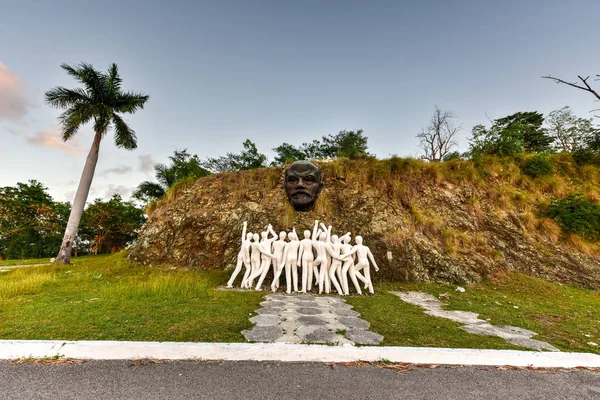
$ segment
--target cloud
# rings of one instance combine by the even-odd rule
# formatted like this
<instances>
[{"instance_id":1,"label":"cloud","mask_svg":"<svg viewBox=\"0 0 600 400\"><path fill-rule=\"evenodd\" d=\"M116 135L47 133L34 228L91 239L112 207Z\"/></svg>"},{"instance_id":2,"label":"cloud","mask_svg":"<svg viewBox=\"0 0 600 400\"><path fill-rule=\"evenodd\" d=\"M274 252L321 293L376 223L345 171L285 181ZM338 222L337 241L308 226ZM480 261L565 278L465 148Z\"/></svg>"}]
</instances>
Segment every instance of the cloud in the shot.
<instances>
[{"instance_id":1,"label":"cloud","mask_svg":"<svg viewBox=\"0 0 600 400\"><path fill-rule=\"evenodd\" d=\"M132 188L128 188L122 185L118 185L109 184L104 196L104 198L109 199L114 195L112 194L118 194L122 196L124 198L129 197L133 190Z\"/></svg>"},{"instance_id":2,"label":"cloud","mask_svg":"<svg viewBox=\"0 0 600 400\"><path fill-rule=\"evenodd\" d=\"M152 173L154 169L154 164L157 163L153 160L151 155L147 154L146 155L142 155L138 156L139 164L139 171L140 171L147 174Z\"/></svg>"},{"instance_id":3,"label":"cloud","mask_svg":"<svg viewBox=\"0 0 600 400\"><path fill-rule=\"evenodd\" d=\"M26 142L33 144L57 149L74 154L80 154L86 150L80 147L75 143L71 142L67 143L62 141L61 132L52 130L46 130L37 133L36 135L28 137Z\"/></svg>"},{"instance_id":4,"label":"cloud","mask_svg":"<svg viewBox=\"0 0 600 400\"><path fill-rule=\"evenodd\" d=\"M25 86L22 80L5 66L1 61L0 64L0 120L18 120L25 115L30 104L26 99L24 95Z\"/></svg>"},{"instance_id":5,"label":"cloud","mask_svg":"<svg viewBox=\"0 0 600 400\"><path fill-rule=\"evenodd\" d=\"M119 165L119 166L112 168L106 170L101 173L101 175L107 175L112 173L122 175L120 174L125 174L130 172L134 169L132 167L123 165Z\"/></svg>"},{"instance_id":6,"label":"cloud","mask_svg":"<svg viewBox=\"0 0 600 400\"><path fill-rule=\"evenodd\" d=\"M0 131L4 131L14 135L17 135L21 132L17 129L9 126L3 125L5 126L0 126ZM1 97L1 93L0 95Z\"/></svg>"}]
</instances>

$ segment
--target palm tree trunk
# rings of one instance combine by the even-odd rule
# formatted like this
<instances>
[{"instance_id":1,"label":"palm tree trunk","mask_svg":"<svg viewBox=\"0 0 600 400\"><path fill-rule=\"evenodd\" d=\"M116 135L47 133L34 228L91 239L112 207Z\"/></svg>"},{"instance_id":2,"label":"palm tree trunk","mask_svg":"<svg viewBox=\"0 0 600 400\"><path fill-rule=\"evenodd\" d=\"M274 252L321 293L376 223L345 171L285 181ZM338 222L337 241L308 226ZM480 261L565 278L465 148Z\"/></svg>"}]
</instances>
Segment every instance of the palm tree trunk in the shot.
<instances>
[{"instance_id":1,"label":"palm tree trunk","mask_svg":"<svg viewBox=\"0 0 600 400\"><path fill-rule=\"evenodd\" d=\"M101 132L96 132L92 146L86 160L86 163L83 170L68 221L61 247L55 261L56 263L69 264L71 256L73 241L77 232L84 208L89 192L97 163L101 138Z\"/></svg>"}]
</instances>

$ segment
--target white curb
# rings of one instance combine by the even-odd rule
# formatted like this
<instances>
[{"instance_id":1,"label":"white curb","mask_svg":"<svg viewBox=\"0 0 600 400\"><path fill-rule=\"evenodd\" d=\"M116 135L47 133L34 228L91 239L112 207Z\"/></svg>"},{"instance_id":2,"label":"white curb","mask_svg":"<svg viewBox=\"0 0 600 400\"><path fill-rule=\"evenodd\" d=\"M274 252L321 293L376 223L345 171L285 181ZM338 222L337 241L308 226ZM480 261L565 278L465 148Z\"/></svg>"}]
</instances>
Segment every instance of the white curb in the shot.
<instances>
[{"instance_id":1,"label":"white curb","mask_svg":"<svg viewBox=\"0 0 600 400\"><path fill-rule=\"evenodd\" d=\"M149 342L87 341L0 340L0 359L9 360L31 358L49 358L57 356L76 359L105 360L159 359L172 360L204 360L314 362L382 361L428 364L482 365L498 366L505 365L555 368L600 367L600 355L588 353L544 352L506 350L488 350L433 348L355 346L349 345L336 346L272 343L268 344L230 343Z\"/></svg>"}]
</instances>

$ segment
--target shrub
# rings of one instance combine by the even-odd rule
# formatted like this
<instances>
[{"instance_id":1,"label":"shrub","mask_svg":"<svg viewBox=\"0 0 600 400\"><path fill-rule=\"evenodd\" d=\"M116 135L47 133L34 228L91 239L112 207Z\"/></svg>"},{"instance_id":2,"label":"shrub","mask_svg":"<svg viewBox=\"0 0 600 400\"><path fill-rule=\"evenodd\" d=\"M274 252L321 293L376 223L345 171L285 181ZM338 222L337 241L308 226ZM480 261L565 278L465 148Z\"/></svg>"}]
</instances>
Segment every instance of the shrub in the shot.
<instances>
[{"instance_id":1,"label":"shrub","mask_svg":"<svg viewBox=\"0 0 600 400\"><path fill-rule=\"evenodd\" d=\"M556 220L564 231L568 233L575 233L590 241L600 240L600 206L589 202L582 194L576 193L561 199L553 198L547 210L546 215Z\"/></svg>"},{"instance_id":2,"label":"shrub","mask_svg":"<svg viewBox=\"0 0 600 400\"><path fill-rule=\"evenodd\" d=\"M539 154L530 158L522 165L521 169L523 173L534 178L553 174L554 170L551 164L545 156Z\"/></svg>"},{"instance_id":3,"label":"shrub","mask_svg":"<svg viewBox=\"0 0 600 400\"><path fill-rule=\"evenodd\" d=\"M442 161L447 162L447 161L456 160L462 160L463 158L460 152L456 151L446 154L442 159Z\"/></svg>"},{"instance_id":4,"label":"shrub","mask_svg":"<svg viewBox=\"0 0 600 400\"><path fill-rule=\"evenodd\" d=\"M573 158L578 165L595 164L600 165L600 157L597 156L593 150L585 148L575 150L572 154Z\"/></svg>"}]
</instances>

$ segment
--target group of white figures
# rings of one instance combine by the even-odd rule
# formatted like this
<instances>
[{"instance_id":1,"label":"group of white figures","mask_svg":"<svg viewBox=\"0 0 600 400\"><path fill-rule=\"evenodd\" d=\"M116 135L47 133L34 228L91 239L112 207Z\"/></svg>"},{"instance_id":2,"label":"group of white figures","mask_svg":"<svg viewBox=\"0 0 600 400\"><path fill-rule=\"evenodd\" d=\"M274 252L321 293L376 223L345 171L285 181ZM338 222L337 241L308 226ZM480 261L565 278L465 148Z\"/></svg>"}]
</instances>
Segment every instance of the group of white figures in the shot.
<instances>
[{"instance_id":1,"label":"group of white figures","mask_svg":"<svg viewBox=\"0 0 600 400\"><path fill-rule=\"evenodd\" d=\"M299 240L295 228L288 234L283 231L277 236L270 224L260 235L247 232L247 221L243 225L241 248L237 258L237 265L226 287L232 289L234 281L244 265L246 269L241 284L243 288L260 290L272 263L274 276L271 288L273 292L277 292L281 273L285 268L286 290L289 295L292 291L305 293L312 289L313 279L320 292L330 293L333 285L340 295L349 295L348 275L352 281L358 294L362 294L358 279L364 283L364 289L368 289L370 293L374 293L370 273L370 260L375 270L379 270L370 249L364 245L361 236L355 236L355 245L350 244L350 231L341 237L331 234L332 226L327 227L322 222L319 229L319 221L315 221L312 237L310 230L304 230L304 240ZM298 290L298 266L302 269L301 291ZM256 287L253 283L257 277Z\"/></svg>"}]
</instances>

